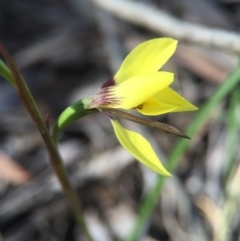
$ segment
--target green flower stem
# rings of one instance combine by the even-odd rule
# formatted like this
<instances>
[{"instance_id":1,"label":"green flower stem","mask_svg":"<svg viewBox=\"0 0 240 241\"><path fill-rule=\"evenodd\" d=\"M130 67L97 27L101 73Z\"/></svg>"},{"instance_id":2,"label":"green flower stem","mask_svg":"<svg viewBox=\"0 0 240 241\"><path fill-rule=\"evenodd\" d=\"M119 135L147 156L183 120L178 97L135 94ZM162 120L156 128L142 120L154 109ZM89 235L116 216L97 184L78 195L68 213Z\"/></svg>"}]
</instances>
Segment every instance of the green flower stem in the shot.
<instances>
[{"instance_id":1,"label":"green flower stem","mask_svg":"<svg viewBox=\"0 0 240 241\"><path fill-rule=\"evenodd\" d=\"M0 76L2 76L4 78L15 88L15 85L13 77L11 72L4 62L0 59Z\"/></svg>"},{"instance_id":2,"label":"green flower stem","mask_svg":"<svg viewBox=\"0 0 240 241\"><path fill-rule=\"evenodd\" d=\"M53 132L52 136L55 143L57 145L58 138L59 132L68 126L76 120L79 119L84 116L90 114L97 112L97 109L87 110L84 105L84 101L82 99L68 107L62 112L54 126Z\"/></svg>"},{"instance_id":3,"label":"green flower stem","mask_svg":"<svg viewBox=\"0 0 240 241\"><path fill-rule=\"evenodd\" d=\"M230 98L230 103L229 110L227 118L228 123L227 142L227 153L226 162L227 166L225 174L225 183L228 183L228 180L231 175L233 170L235 171L237 167L237 164L235 158L238 148L238 134L239 126L238 109L240 102L240 95L239 97L240 89L240 85L238 85L232 92Z\"/></svg>"},{"instance_id":4,"label":"green flower stem","mask_svg":"<svg viewBox=\"0 0 240 241\"><path fill-rule=\"evenodd\" d=\"M88 241L93 241L93 240L89 232L83 216L82 208L77 196L76 192L72 186L67 174L66 168L64 167L63 162L56 146L50 134L48 129L43 120L40 114L36 104L29 89L20 73L14 63L11 57L7 51L2 43L0 41L0 51L3 55L7 62L13 77L10 82L10 84L12 80L12 85L15 86L20 98L40 132L45 143L50 156L51 164L61 184L63 189L68 197L76 219L78 223L85 235ZM2 76L3 74L9 78L9 72L5 72L5 74L3 70Z\"/></svg>"},{"instance_id":5,"label":"green flower stem","mask_svg":"<svg viewBox=\"0 0 240 241\"><path fill-rule=\"evenodd\" d=\"M212 113L212 111L223 99L228 94L235 88L240 81L240 69L238 66L228 77L223 83L215 92L212 96L207 102L200 110L192 122L187 129L186 133L190 136L194 137L205 123L207 122ZM158 199L161 190L166 179L165 177L159 176L158 179L146 197L140 209L136 224L133 230L129 236L126 240L129 241L135 241L140 239L138 238L142 235L142 231L149 220L154 207ZM167 160L166 169L171 172L175 170L178 163L180 159L184 154L190 144L188 140L181 139L177 143Z\"/></svg>"}]
</instances>

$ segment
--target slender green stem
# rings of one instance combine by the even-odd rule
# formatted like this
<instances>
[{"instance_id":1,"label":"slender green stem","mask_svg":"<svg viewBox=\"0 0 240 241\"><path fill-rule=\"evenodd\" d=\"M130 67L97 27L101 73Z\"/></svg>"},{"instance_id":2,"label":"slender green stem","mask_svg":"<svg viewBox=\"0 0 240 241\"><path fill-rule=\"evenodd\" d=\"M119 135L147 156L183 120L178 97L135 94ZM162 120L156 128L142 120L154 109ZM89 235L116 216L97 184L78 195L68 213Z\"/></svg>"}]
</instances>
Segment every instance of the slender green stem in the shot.
<instances>
[{"instance_id":1,"label":"slender green stem","mask_svg":"<svg viewBox=\"0 0 240 241\"><path fill-rule=\"evenodd\" d=\"M10 70L2 60L0 58L0 76L2 76L4 78L15 88L15 85L14 80L12 74Z\"/></svg>"},{"instance_id":2,"label":"slender green stem","mask_svg":"<svg viewBox=\"0 0 240 241\"><path fill-rule=\"evenodd\" d=\"M228 77L224 82L215 92L209 100L200 110L188 128L186 132L188 135L193 137L201 128L208 119L212 112L214 108L228 93L234 89L236 85L240 82L240 68L236 68ZM159 176L159 177L155 184L145 199L139 211L139 215L135 226L129 237L125 240L130 241L134 241L138 240L141 235L145 225L148 221L152 212L161 190L166 179L165 177ZM180 159L183 155L188 147L190 143L189 141L182 139L177 142L177 143L169 157L168 156L166 167L170 172L174 171Z\"/></svg>"},{"instance_id":3,"label":"slender green stem","mask_svg":"<svg viewBox=\"0 0 240 241\"><path fill-rule=\"evenodd\" d=\"M229 110L227 118L228 122L227 143L227 150L226 165L227 167L225 173L225 183L228 183L228 179L231 175L234 170L235 173L235 168L237 165L235 158L238 148L238 134L239 126L238 109L240 102L240 94L239 96L240 90L240 85L238 85L232 92L230 98L230 103Z\"/></svg>"},{"instance_id":4,"label":"slender green stem","mask_svg":"<svg viewBox=\"0 0 240 241\"><path fill-rule=\"evenodd\" d=\"M88 241L93 241L93 240L89 232L83 216L82 208L75 190L72 186L67 174L66 168L64 167L63 162L56 146L50 134L48 129L43 120L40 114L36 104L29 89L20 73L14 63L11 57L7 51L2 43L0 41L0 51L3 55L7 62L12 74L14 82L13 82L16 89L22 102L28 111L30 115L40 132L45 143L50 156L51 163L54 170L61 184L63 189L68 197L76 219L78 223L85 235Z\"/></svg>"},{"instance_id":5,"label":"slender green stem","mask_svg":"<svg viewBox=\"0 0 240 241\"><path fill-rule=\"evenodd\" d=\"M55 123L52 136L55 143L57 146L59 132L71 124L78 119L86 115L91 114L98 111L97 109L90 109L92 110L85 109L83 98L65 109L58 118L56 123Z\"/></svg>"}]
</instances>

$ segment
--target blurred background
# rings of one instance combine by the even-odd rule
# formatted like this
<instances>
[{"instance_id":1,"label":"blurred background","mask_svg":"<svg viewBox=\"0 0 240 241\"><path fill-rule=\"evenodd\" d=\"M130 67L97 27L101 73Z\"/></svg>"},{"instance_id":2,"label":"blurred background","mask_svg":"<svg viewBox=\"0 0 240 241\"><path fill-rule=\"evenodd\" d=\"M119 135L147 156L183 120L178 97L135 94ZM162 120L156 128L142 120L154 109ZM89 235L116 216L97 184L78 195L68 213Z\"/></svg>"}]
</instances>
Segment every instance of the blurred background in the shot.
<instances>
[{"instance_id":1,"label":"blurred background","mask_svg":"<svg viewBox=\"0 0 240 241\"><path fill-rule=\"evenodd\" d=\"M167 36L179 38L178 50L162 69L175 72L175 81L172 87L192 103L201 109L197 112L168 114L153 118L174 126L192 137L189 141L181 140L177 137L130 122L121 120L124 126L143 134L151 143L160 158L173 173L173 177L167 179L152 199L149 194L162 180L154 173L139 163L118 144L110 123L105 116L98 113L84 117L67 128L61 135L59 147L72 181L78 192L89 228L95 241L126 240L133 231L143 204L153 210L139 227L140 232L135 232L138 241L215 241L240 240L240 171L239 164L240 76L238 68L238 57L240 50L239 24L240 20L240 2L236 0L125 0L67 0L22 0L0 1L0 36L26 80L41 111L43 118L49 113L51 127L59 114L69 105L98 89L103 83L114 75L126 55L138 44L152 38ZM20 101L15 91L4 79L0 77L0 241L79 241L83 240L81 231L76 224L68 202L61 189L49 163L47 152L40 135Z\"/></svg>"}]
</instances>

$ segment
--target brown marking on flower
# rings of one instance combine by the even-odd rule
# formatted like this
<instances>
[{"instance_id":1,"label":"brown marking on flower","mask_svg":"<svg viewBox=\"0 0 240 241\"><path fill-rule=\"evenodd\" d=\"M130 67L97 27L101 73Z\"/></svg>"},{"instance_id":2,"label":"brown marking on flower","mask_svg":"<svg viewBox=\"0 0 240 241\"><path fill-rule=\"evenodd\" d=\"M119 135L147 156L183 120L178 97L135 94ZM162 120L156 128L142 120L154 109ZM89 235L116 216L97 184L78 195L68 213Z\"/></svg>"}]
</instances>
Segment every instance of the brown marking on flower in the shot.
<instances>
[{"instance_id":1,"label":"brown marking on flower","mask_svg":"<svg viewBox=\"0 0 240 241\"><path fill-rule=\"evenodd\" d=\"M96 94L90 96L89 99L90 99L89 108L106 108L110 105L115 106L119 105L121 101L121 98L115 95L114 92L115 87L109 86L111 87L107 87L99 89Z\"/></svg>"},{"instance_id":2,"label":"brown marking on flower","mask_svg":"<svg viewBox=\"0 0 240 241\"><path fill-rule=\"evenodd\" d=\"M142 110L142 109L144 105L142 104L139 105L135 108Z\"/></svg>"},{"instance_id":3,"label":"brown marking on flower","mask_svg":"<svg viewBox=\"0 0 240 241\"><path fill-rule=\"evenodd\" d=\"M108 87L113 86L116 84L114 78L113 77L111 78L107 81L101 86L101 89L104 88Z\"/></svg>"}]
</instances>

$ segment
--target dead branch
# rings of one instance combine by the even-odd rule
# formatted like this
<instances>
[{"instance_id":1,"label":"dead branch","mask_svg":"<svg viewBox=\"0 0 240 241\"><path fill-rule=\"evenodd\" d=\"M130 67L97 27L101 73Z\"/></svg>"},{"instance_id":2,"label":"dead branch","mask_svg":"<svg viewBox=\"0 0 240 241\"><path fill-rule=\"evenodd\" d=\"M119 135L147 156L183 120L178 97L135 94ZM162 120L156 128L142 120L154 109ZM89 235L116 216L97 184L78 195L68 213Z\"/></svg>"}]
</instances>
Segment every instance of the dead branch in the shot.
<instances>
[{"instance_id":1,"label":"dead branch","mask_svg":"<svg viewBox=\"0 0 240 241\"><path fill-rule=\"evenodd\" d=\"M210 46L224 50L230 52L234 54L240 54L240 35L236 33L215 28L210 28L199 25L186 22L176 18L172 16L166 12L159 9L155 9L154 7L147 4L136 2L124 0L92 0L96 5L123 19L135 24L142 26L161 34L172 37L191 43L205 45Z\"/></svg>"}]
</instances>

